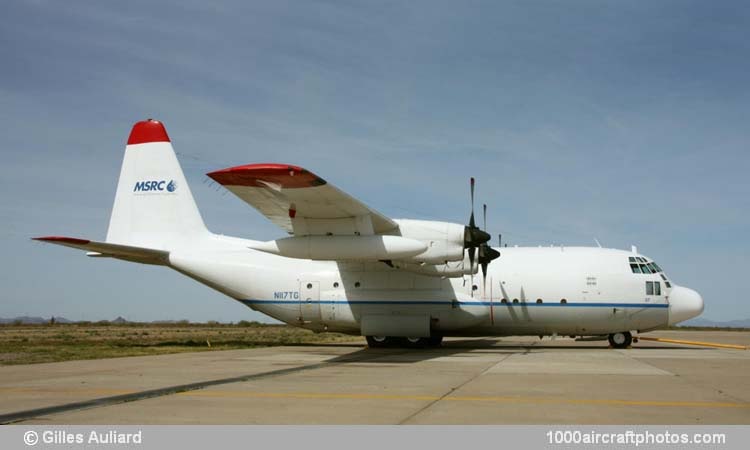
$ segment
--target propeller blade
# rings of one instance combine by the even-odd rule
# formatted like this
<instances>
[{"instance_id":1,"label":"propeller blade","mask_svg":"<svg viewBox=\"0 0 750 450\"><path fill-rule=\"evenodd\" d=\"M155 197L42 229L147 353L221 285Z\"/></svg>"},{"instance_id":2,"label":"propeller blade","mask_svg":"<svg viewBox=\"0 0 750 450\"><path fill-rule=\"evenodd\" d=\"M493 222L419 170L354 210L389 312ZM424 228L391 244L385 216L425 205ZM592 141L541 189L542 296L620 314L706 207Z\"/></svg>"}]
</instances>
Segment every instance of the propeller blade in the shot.
<instances>
[{"instance_id":1,"label":"propeller blade","mask_svg":"<svg viewBox=\"0 0 750 450\"><path fill-rule=\"evenodd\" d=\"M475 185L475 181L474 177L470 177L470 188L471 208L471 212L469 226L471 228L475 228L474 211L474 197Z\"/></svg>"}]
</instances>

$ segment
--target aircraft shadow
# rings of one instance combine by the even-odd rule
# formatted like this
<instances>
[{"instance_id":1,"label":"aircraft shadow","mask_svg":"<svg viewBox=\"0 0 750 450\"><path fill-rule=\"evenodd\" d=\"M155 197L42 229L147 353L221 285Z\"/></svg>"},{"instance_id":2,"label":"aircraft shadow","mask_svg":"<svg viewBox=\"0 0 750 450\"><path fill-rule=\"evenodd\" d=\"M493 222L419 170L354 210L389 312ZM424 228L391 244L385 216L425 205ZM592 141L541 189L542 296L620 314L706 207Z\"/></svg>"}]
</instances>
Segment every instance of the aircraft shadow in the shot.
<instances>
[{"instance_id":1,"label":"aircraft shadow","mask_svg":"<svg viewBox=\"0 0 750 450\"><path fill-rule=\"evenodd\" d=\"M607 344L603 343L599 345L561 344L554 345L533 343L504 342L496 339L479 338L481 339L465 339L445 342L440 348L370 348L357 344L318 344L317 347L364 347L360 350L333 358L325 362L329 363L341 364L356 363L409 364L449 356L465 356L467 360L479 354L519 354L530 353L536 350L605 350L609 348ZM713 350L708 348L699 348L684 346L658 345L650 346L636 346L631 349L640 350Z\"/></svg>"}]
</instances>

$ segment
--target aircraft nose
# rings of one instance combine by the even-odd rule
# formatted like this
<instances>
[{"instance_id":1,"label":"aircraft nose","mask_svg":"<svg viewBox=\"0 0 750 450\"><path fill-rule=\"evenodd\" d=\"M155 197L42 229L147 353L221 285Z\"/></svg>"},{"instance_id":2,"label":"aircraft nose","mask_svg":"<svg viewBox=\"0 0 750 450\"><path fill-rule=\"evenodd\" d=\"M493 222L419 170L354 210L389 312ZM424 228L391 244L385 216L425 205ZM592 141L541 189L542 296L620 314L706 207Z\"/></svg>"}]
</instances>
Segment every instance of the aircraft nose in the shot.
<instances>
[{"instance_id":1,"label":"aircraft nose","mask_svg":"<svg viewBox=\"0 0 750 450\"><path fill-rule=\"evenodd\" d=\"M700 294L694 290L680 286L674 286L669 295L669 325L673 325L700 315L704 309L704 303Z\"/></svg>"}]
</instances>

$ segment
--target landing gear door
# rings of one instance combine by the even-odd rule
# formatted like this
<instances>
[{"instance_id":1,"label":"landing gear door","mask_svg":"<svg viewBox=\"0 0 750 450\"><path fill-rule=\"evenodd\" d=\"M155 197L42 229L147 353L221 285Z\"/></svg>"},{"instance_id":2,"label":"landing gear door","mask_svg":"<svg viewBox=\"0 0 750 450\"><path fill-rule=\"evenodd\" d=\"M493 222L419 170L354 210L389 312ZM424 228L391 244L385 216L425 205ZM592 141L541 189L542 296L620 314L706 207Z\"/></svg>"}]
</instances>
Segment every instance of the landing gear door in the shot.
<instances>
[{"instance_id":1,"label":"landing gear door","mask_svg":"<svg viewBox=\"0 0 750 450\"><path fill-rule=\"evenodd\" d=\"M320 321L320 281L300 280L300 321L305 322L316 322Z\"/></svg>"}]
</instances>

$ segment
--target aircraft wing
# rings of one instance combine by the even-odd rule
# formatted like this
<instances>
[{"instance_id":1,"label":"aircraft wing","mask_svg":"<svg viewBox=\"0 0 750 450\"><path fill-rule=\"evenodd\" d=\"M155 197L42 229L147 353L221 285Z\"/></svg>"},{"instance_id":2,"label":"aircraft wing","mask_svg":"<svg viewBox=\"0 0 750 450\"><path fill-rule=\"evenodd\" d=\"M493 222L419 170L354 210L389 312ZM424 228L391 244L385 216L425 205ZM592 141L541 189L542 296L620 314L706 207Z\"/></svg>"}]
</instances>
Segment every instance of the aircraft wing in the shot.
<instances>
[{"instance_id":1,"label":"aircraft wing","mask_svg":"<svg viewBox=\"0 0 750 450\"><path fill-rule=\"evenodd\" d=\"M259 211L273 222L295 236L326 235L366 235L381 234L397 229L398 225L394 221L347 194L306 169L292 165L280 164L251 164L224 169L206 174Z\"/></svg>"},{"instance_id":2,"label":"aircraft wing","mask_svg":"<svg viewBox=\"0 0 750 450\"><path fill-rule=\"evenodd\" d=\"M40 237L33 238L33 240L60 245L81 250L86 250L88 256L97 257L110 257L147 264L167 264L169 253L165 251L132 246L93 241L78 238L55 236Z\"/></svg>"}]
</instances>

